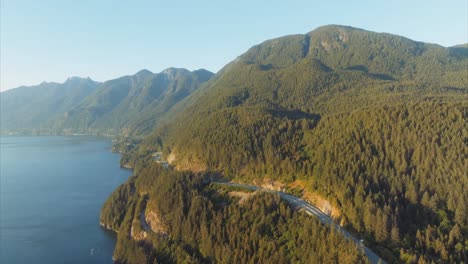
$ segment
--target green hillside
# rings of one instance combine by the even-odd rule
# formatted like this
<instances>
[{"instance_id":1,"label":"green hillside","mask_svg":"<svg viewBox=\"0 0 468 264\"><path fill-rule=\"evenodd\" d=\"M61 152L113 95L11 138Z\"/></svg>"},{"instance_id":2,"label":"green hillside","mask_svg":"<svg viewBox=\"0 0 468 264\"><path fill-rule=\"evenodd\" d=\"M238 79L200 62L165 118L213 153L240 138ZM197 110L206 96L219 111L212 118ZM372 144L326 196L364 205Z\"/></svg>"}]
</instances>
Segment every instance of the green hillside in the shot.
<instances>
[{"instance_id":1,"label":"green hillside","mask_svg":"<svg viewBox=\"0 0 468 264\"><path fill-rule=\"evenodd\" d=\"M421 262L467 262L468 217L466 211L468 203L466 166L468 87L468 49L461 47L446 48L441 46L413 41L404 37L341 26L325 26L303 35L288 36L270 40L253 47L219 72L203 88L198 90L169 112L168 116L138 148L123 157L122 164L134 164L154 151L161 150L170 160L172 165L181 170L214 171L222 173L226 177L249 182L270 178L285 183L300 181L306 186L301 192L311 192L323 196L342 212L341 221L349 229L362 234L373 248L388 261Z\"/></svg>"},{"instance_id":2,"label":"green hillside","mask_svg":"<svg viewBox=\"0 0 468 264\"><path fill-rule=\"evenodd\" d=\"M147 70L143 70L131 76L127 76L101 83L97 83L87 79L71 79L63 84L42 84L36 87L22 87L1 93L2 105L2 131L25 132L31 132L45 134L68 134L72 133L89 134L110 134L114 135L125 134L141 135L150 131L162 115L178 102L190 94L211 77L212 73L205 70L190 71L183 69L170 68L156 75Z\"/></svg>"},{"instance_id":3,"label":"green hillside","mask_svg":"<svg viewBox=\"0 0 468 264\"><path fill-rule=\"evenodd\" d=\"M357 246L336 231L303 213L297 213L292 207L277 196L267 193L247 192L208 183L210 175L203 175L190 172L180 172L169 169L164 169L158 164L151 160L140 164L144 169L134 171L135 175L128 182L121 186L108 198L101 211L101 224L118 232L116 249L113 257L117 263L369 263ZM245 195L244 202L236 194Z\"/></svg>"},{"instance_id":4,"label":"green hillside","mask_svg":"<svg viewBox=\"0 0 468 264\"><path fill-rule=\"evenodd\" d=\"M85 98L95 91L100 84L89 79L85 79L74 77L61 84L45 82L37 86L21 87L0 93L1 121L1 131L20 131L37 129L50 120L57 117L62 113L76 106Z\"/></svg>"}]
</instances>

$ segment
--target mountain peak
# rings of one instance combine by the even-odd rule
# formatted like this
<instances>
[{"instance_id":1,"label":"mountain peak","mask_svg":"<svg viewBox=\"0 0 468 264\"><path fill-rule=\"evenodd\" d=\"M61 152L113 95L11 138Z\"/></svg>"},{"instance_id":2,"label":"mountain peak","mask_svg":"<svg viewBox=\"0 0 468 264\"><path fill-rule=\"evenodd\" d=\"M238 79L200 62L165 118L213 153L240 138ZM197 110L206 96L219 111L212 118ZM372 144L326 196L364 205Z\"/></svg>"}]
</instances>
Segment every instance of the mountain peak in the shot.
<instances>
[{"instance_id":1,"label":"mountain peak","mask_svg":"<svg viewBox=\"0 0 468 264\"><path fill-rule=\"evenodd\" d=\"M190 71L184 68L169 67L162 71L162 73L169 74L173 74L179 72L188 72Z\"/></svg>"},{"instance_id":2,"label":"mountain peak","mask_svg":"<svg viewBox=\"0 0 468 264\"><path fill-rule=\"evenodd\" d=\"M320 26L310 32L327 31L334 31L338 30L353 31L367 31L363 29L350 26L334 24L330 24L328 25Z\"/></svg>"},{"instance_id":3,"label":"mountain peak","mask_svg":"<svg viewBox=\"0 0 468 264\"><path fill-rule=\"evenodd\" d=\"M63 84L67 85L68 86L74 86L85 85L91 83L98 83L88 77L86 78L79 77L75 76L73 76L68 78L67 79Z\"/></svg>"},{"instance_id":4,"label":"mountain peak","mask_svg":"<svg viewBox=\"0 0 468 264\"><path fill-rule=\"evenodd\" d=\"M162 71L161 73L166 75L169 80L174 80L178 73L187 73L191 72L184 68L177 68L171 67Z\"/></svg>"},{"instance_id":5,"label":"mountain peak","mask_svg":"<svg viewBox=\"0 0 468 264\"><path fill-rule=\"evenodd\" d=\"M143 69L139 71L134 75L140 77L151 75L154 73L146 69Z\"/></svg>"}]
</instances>

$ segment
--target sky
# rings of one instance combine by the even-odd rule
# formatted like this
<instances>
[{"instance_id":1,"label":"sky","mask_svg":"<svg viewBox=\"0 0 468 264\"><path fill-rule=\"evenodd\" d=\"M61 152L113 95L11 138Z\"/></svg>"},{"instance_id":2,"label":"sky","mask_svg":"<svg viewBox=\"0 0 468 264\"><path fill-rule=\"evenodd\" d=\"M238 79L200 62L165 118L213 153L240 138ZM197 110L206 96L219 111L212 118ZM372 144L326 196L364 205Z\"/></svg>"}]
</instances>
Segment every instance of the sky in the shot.
<instances>
[{"instance_id":1,"label":"sky","mask_svg":"<svg viewBox=\"0 0 468 264\"><path fill-rule=\"evenodd\" d=\"M304 0L260 1L248 0L214 1L200 0L194 1L86 0L0 0L0 91L24 85L35 85L45 81L63 82L70 76L89 77L100 82L135 73L142 69L159 72L169 67L178 67L192 70L203 68L215 72L253 46L268 39L291 34L306 33L322 25L333 24L347 25L378 32L385 32L404 36L415 40L450 46L468 42L468 1L464 0L378 0L368 1Z\"/></svg>"}]
</instances>

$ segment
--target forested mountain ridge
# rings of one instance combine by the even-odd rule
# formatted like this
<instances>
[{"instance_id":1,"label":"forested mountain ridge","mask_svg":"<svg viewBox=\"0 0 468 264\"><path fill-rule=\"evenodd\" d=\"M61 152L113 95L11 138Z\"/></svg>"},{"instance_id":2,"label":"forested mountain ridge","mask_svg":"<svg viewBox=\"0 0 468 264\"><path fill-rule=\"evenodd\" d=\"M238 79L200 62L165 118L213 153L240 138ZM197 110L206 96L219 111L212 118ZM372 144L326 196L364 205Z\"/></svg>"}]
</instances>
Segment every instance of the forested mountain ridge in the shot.
<instances>
[{"instance_id":1,"label":"forested mountain ridge","mask_svg":"<svg viewBox=\"0 0 468 264\"><path fill-rule=\"evenodd\" d=\"M445 47L413 41L404 37L341 26L325 26L303 35L296 35L270 40L253 47L224 68L203 87L184 100L184 108L170 111L171 119L157 126L154 132L135 149L123 157L122 163L135 165L154 151L163 151L165 157L179 170L216 171L239 181L250 181L260 179L272 179L287 183L299 180L305 184L305 190L320 194L342 210L343 222L348 228L364 235L368 243L390 262L411 262L462 263L467 261L468 240L467 194L468 180L466 173L466 123L468 103L468 49L463 47Z\"/></svg>"},{"instance_id":2,"label":"forested mountain ridge","mask_svg":"<svg viewBox=\"0 0 468 264\"><path fill-rule=\"evenodd\" d=\"M54 134L73 133L96 134L100 133L117 135L123 133L143 134L150 131L160 117L175 104L190 94L213 75L210 71L200 70L191 72L185 69L169 68L160 73L155 74L147 70L143 70L131 76L126 76L101 83L94 82L89 79L72 78L62 84L50 83L42 84L36 87L22 87L1 93L2 105L2 131L12 131L16 132L31 131L43 134Z\"/></svg>"},{"instance_id":3,"label":"forested mountain ridge","mask_svg":"<svg viewBox=\"0 0 468 264\"><path fill-rule=\"evenodd\" d=\"M213 74L204 70L200 70L192 72L184 69L169 68L158 74L154 74L147 70L143 70L132 76L126 76L105 82L96 92L87 98L77 106L66 113L62 119L55 120L54 125L69 128L74 130L93 131L108 130L118 132L119 130L126 133L136 133L135 128L141 132L150 131L157 120L169 109L175 104L190 94L202 83L208 80Z\"/></svg>"},{"instance_id":4,"label":"forested mountain ridge","mask_svg":"<svg viewBox=\"0 0 468 264\"><path fill-rule=\"evenodd\" d=\"M436 45L417 42L398 36L373 32L342 26L324 26L304 35L288 36L267 41L252 48L237 59L229 64L210 80L204 87L187 98L187 110L175 112L165 126L159 126L145 145L159 142L165 137L165 147L177 151L178 145L185 147L188 143L177 141L192 140L190 133L203 136L217 131L211 125L218 123L217 128L230 117L241 119L243 111L251 115L291 119L304 119L310 122L314 122L325 114L347 113L360 108L394 102L409 102L427 97L460 100L466 99L468 77L466 73L468 49L462 48L446 48ZM256 118L237 122L254 122ZM211 122L214 118L220 121ZM202 124L205 120L210 124Z\"/></svg>"},{"instance_id":5,"label":"forested mountain ridge","mask_svg":"<svg viewBox=\"0 0 468 264\"><path fill-rule=\"evenodd\" d=\"M382 79L414 80L425 82L439 82L441 86L453 84L449 79L448 73L464 70L464 60L468 55L468 51L462 47L453 47L447 48L437 45L414 41L400 36L384 33L376 33L350 27L330 25L318 28L304 35L287 36L267 41L251 48L248 52L239 58L246 63L258 64L264 67L286 67L296 63L305 58L313 58L320 61L324 66L334 70L354 70L369 73Z\"/></svg>"},{"instance_id":6,"label":"forested mountain ridge","mask_svg":"<svg viewBox=\"0 0 468 264\"><path fill-rule=\"evenodd\" d=\"M96 90L100 83L94 81L90 79L84 79L77 77L68 78L63 84L44 82L36 86L23 86L0 93L1 121L1 130L12 130L16 131L21 130L29 130L37 128L46 123L51 119L72 108Z\"/></svg>"}]
</instances>

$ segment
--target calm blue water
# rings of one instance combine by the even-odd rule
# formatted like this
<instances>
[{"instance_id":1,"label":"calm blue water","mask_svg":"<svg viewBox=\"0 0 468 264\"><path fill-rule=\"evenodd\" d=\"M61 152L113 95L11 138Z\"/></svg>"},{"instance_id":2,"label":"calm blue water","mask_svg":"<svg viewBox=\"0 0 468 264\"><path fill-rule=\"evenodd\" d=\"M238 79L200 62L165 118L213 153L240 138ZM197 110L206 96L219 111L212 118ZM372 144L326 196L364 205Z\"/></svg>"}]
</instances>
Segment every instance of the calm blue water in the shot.
<instances>
[{"instance_id":1,"label":"calm blue water","mask_svg":"<svg viewBox=\"0 0 468 264\"><path fill-rule=\"evenodd\" d=\"M110 193L130 175L130 171L119 168L119 155L110 152L111 142L105 139L93 137L1 137L0 142L0 264L15 263L112 263L112 254L115 244L115 238L113 234L102 229L99 224L99 212L103 203Z\"/></svg>"}]
</instances>

